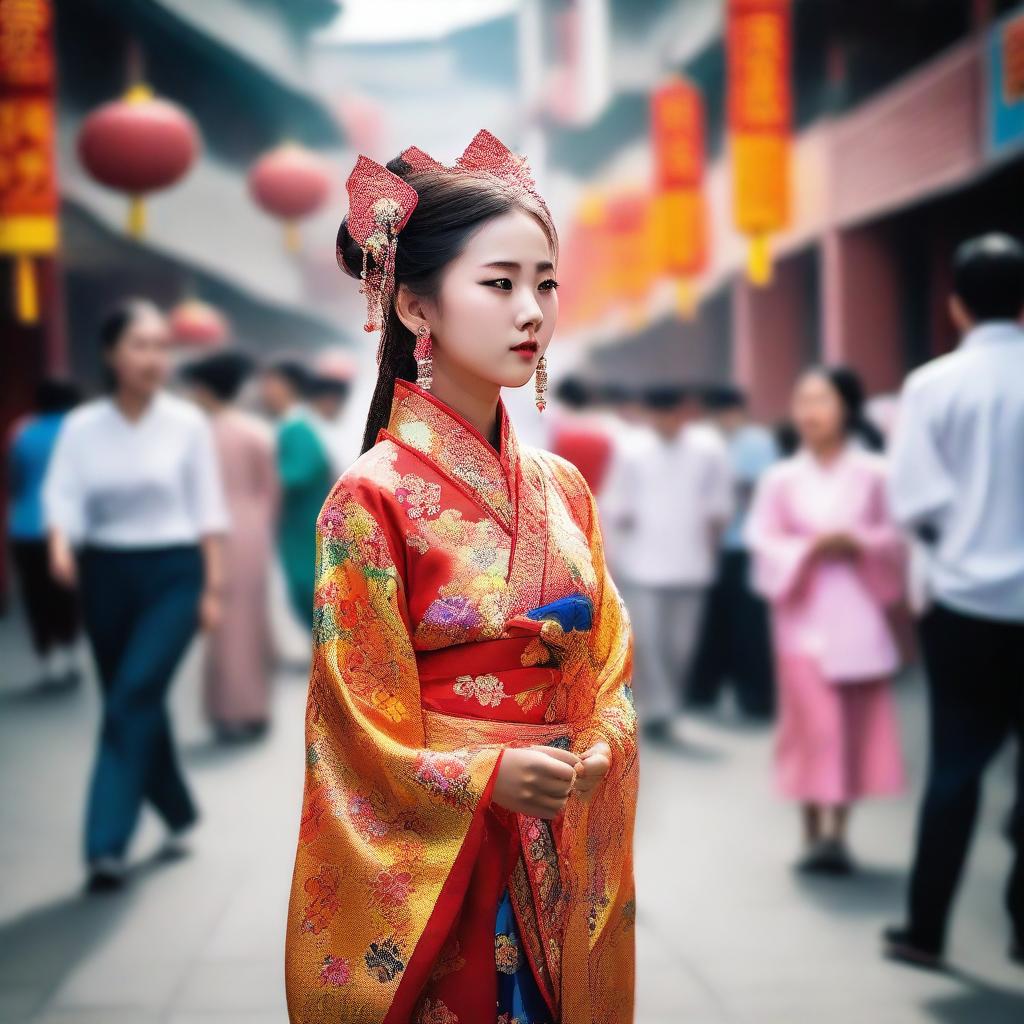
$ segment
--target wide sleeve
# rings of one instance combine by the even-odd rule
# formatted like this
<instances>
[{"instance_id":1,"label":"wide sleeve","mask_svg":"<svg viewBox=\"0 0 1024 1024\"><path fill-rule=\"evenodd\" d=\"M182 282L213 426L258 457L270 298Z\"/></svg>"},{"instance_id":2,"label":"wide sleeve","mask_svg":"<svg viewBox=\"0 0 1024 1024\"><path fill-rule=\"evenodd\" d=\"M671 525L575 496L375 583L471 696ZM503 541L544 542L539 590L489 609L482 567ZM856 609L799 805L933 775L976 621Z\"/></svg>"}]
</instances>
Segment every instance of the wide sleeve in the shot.
<instances>
[{"instance_id":1,"label":"wide sleeve","mask_svg":"<svg viewBox=\"0 0 1024 1024\"><path fill-rule=\"evenodd\" d=\"M944 461L929 410L927 390L920 379L911 376L902 394L897 422L890 454L890 470L888 482L889 497L892 514L899 523L909 528L928 524L941 529L942 519L955 497L956 484Z\"/></svg>"},{"instance_id":2,"label":"wide sleeve","mask_svg":"<svg viewBox=\"0 0 1024 1024\"><path fill-rule=\"evenodd\" d=\"M793 598L801 588L811 565L814 539L810 535L798 533L789 528L785 512L786 498L783 478L775 471L770 470L757 485L743 535L752 554L751 584L754 590L771 602L781 602Z\"/></svg>"},{"instance_id":3,"label":"wide sleeve","mask_svg":"<svg viewBox=\"0 0 1024 1024\"><path fill-rule=\"evenodd\" d=\"M81 464L78 455L78 439L74 421L65 420L61 426L47 470L42 490L44 516L47 529L56 529L66 536L72 544L79 544L85 539L86 523L85 505L86 501L85 484L80 471Z\"/></svg>"},{"instance_id":4,"label":"wide sleeve","mask_svg":"<svg viewBox=\"0 0 1024 1024\"><path fill-rule=\"evenodd\" d=\"M860 546L859 571L876 599L884 605L896 603L905 595L908 552L904 535L892 518L887 499L885 471L880 469L874 478L864 520L851 532Z\"/></svg>"},{"instance_id":5,"label":"wide sleeve","mask_svg":"<svg viewBox=\"0 0 1024 1024\"><path fill-rule=\"evenodd\" d=\"M633 639L628 614L605 563L604 546L596 503L582 475L573 468L567 484L585 530L597 583L591 629L581 635L582 649L563 666L564 682L572 698L568 712L569 720L577 723L571 749L581 754L601 739L612 749L609 772L587 800L570 798L564 817L560 850L563 883L571 897L563 951L563 978L579 965L578 977L586 978L587 964L602 964L606 973L590 971L590 984L563 985L562 1020L568 1022L587 1022L598 1019L619 1023L631 1020L635 962L635 890L633 878L633 840L639 776L636 715L633 707L632 674Z\"/></svg>"},{"instance_id":6,"label":"wide sleeve","mask_svg":"<svg viewBox=\"0 0 1024 1024\"><path fill-rule=\"evenodd\" d=\"M396 554L401 539L378 487L340 480L318 518L314 644L305 729L305 786L286 937L286 986L291 1023L407 1021L462 901L484 832L484 820L502 751L499 745L474 746L443 753L426 748L416 661L409 628L406 590Z\"/></svg>"},{"instance_id":7,"label":"wide sleeve","mask_svg":"<svg viewBox=\"0 0 1024 1024\"><path fill-rule=\"evenodd\" d=\"M201 537L226 532L230 523L213 432L206 419L201 419L195 425L192 443L188 451L185 477L187 483L189 499L194 522Z\"/></svg>"}]
</instances>

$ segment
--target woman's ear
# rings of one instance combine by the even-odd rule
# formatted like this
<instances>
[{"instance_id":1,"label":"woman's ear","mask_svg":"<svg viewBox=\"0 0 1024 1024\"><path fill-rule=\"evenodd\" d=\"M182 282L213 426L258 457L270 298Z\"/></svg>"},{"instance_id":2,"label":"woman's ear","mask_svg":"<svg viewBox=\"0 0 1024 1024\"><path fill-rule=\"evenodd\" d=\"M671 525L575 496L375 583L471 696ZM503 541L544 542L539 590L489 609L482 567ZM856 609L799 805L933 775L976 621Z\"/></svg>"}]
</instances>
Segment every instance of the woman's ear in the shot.
<instances>
[{"instance_id":1,"label":"woman's ear","mask_svg":"<svg viewBox=\"0 0 1024 1024\"><path fill-rule=\"evenodd\" d=\"M395 299L395 312L403 324L415 335L422 324L430 325L424 301L413 293L406 284L400 284L398 288Z\"/></svg>"}]
</instances>

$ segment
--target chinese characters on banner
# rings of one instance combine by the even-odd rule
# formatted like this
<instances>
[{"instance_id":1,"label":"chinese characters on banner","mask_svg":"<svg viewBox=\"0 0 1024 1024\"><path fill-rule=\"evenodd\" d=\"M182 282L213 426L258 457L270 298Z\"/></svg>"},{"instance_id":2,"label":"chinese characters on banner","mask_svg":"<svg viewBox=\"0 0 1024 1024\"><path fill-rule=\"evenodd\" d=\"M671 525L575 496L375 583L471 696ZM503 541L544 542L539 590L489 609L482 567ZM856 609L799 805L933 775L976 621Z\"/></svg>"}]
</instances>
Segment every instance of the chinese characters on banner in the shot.
<instances>
[{"instance_id":1,"label":"chinese characters on banner","mask_svg":"<svg viewBox=\"0 0 1024 1024\"><path fill-rule=\"evenodd\" d=\"M0 0L0 254L15 260L15 310L21 321L34 324L39 318L38 288L32 258L51 253L56 249L58 202L54 161L54 63L52 47L52 12L49 0Z\"/></svg>"},{"instance_id":2,"label":"chinese characters on banner","mask_svg":"<svg viewBox=\"0 0 1024 1024\"><path fill-rule=\"evenodd\" d=\"M750 238L749 277L754 283L765 284L771 277L771 264L767 238L787 225L790 213L790 156L792 112L791 59L791 0L729 0L727 36L728 77L728 113L733 184L734 219L738 229Z\"/></svg>"},{"instance_id":3,"label":"chinese characters on banner","mask_svg":"<svg viewBox=\"0 0 1024 1024\"><path fill-rule=\"evenodd\" d=\"M661 270L677 279L677 309L682 315L691 316L694 309L693 279L705 268L707 261L707 225L703 187L705 156L703 99L699 90L690 82L674 76L653 92L651 113L655 171L655 219Z\"/></svg>"}]
</instances>

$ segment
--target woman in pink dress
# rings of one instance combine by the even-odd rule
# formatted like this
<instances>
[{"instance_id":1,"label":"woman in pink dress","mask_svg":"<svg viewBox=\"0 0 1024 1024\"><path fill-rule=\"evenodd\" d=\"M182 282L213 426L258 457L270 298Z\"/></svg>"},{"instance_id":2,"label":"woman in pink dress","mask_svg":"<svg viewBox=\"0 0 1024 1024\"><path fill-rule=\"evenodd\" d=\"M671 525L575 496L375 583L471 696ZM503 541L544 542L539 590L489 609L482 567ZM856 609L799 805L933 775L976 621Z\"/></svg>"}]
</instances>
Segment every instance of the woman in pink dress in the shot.
<instances>
[{"instance_id":1,"label":"woman in pink dress","mask_svg":"<svg viewBox=\"0 0 1024 1024\"><path fill-rule=\"evenodd\" d=\"M271 650L268 614L268 580L279 489L273 443L269 430L256 418L231 406L251 368L251 362L240 353L220 352L188 365L183 372L198 402L210 415L231 522L225 548L223 621L207 638L205 670L205 706L209 721L222 741L244 740L262 735L269 723Z\"/></svg>"},{"instance_id":2,"label":"woman in pink dress","mask_svg":"<svg viewBox=\"0 0 1024 1024\"><path fill-rule=\"evenodd\" d=\"M844 873L852 869L845 840L849 809L857 799L900 791L904 783L900 742L890 682L898 663L897 647L886 616L886 607L902 597L906 547L886 508L884 461L858 442L862 424L862 392L858 379L846 369L814 369L805 374L796 385L791 412L800 441L799 451L764 474L745 531L754 556L753 587L771 603L780 703L776 750L777 779L784 795L803 804L805 852L798 866L803 870Z\"/></svg>"}]
</instances>

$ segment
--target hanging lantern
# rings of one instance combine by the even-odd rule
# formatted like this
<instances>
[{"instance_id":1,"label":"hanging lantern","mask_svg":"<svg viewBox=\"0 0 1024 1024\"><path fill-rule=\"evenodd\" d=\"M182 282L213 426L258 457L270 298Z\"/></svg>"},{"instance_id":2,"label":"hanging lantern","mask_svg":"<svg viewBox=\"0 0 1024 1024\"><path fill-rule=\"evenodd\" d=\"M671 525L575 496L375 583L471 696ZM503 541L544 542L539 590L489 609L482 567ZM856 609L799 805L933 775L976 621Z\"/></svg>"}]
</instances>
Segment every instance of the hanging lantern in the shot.
<instances>
[{"instance_id":1,"label":"hanging lantern","mask_svg":"<svg viewBox=\"0 0 1024 1024\"><path fill-rule=\"evenodd\" d=\"M738 229L750 239L748 271L752 283L765 284L771 279L770 235L787 226L790 214L790 138L792 117L791 60L791 0L729 0L727 36L728 62L728 113L733 184L734 219Z\"/></svg>"},{"instance_id":2,"label":"hanging lantern","mask_svg":"<svg viewBox=\"0 0 1024 1024\"><path fill-rule=\"evenodd\" d=\"M231 333L230 323L224 315L213 306L198 299L188 299L175 307L169 314L169 322L174 341L179 345L192 348L217 347L226 343L230 339Z\"/></svg>"},{"instance_id":3,"label":"hanging lantern","mask_svg":"<svg viewBox=\"0 0 1024 1024\"><path fill-rule=\"evenodd\" d=\"M677 309L682 315L692 316L695 307L693 281L708 265L706 211L703 187L705 157L703 99L699 90L687 80L674 76L653 93L651 112L655 173L654 220L658 253L662 270L677 280Z\"/></svg>"},{"instance_id":4,"label":"hanging lantern","mask_svg":"<svg viewBox=\"0 0 1024 1024\"><path fill-rule=\"evenodd\" d=\"M249 190L254 201L267 212L285 222L286 243L290 251L297 251L300 246L296 222L312 214L322 207L329 195L332 183L332 174L327 164L314 153L293 143L286 143L261 157L251 169L248 179Z\"/></svg>"},{"instance_id":5,"label":"hanging lantern","mask_svg":"<svg viewBox=\"0 0 1024 1024\"><path fill-rule=\"evenodd\" d=\"M23 0L19 3L0 2L0 255L14 258L14 306L17 319L26 324L38 323L40 313L36 261L55 252L58 240L58 198L54 158L54 63L52 47L52 13L49 0Z\"/></svg>"},{"instance_id":6,"label":"hanging lantern","mask_svg":"<svg viewBox=\"0 0 1024 1024\"><path fill-rule=\"evenodd\" d=\"M80 160L92 177L107 187L127 193L131 197L127 232L138 239L145 233L144 195L172 186L185 175L198 155L200 144L199 132L192 118L178 106L166 100L155 98L147 85L139 84L131 87L122 99L105 104L85 119L78 136L78 152Z\"/></svg>"}]
</instances>

